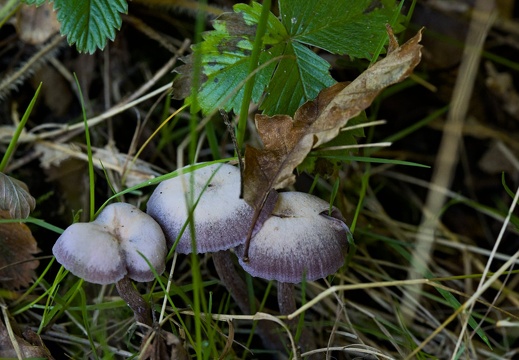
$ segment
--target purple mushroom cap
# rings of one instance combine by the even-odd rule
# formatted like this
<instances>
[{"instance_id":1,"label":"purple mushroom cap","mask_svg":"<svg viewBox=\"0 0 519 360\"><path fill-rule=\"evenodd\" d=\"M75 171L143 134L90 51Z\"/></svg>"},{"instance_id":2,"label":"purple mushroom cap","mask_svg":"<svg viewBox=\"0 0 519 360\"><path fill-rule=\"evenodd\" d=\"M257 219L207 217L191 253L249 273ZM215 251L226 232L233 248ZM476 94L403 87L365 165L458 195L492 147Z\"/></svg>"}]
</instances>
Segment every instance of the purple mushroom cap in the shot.
<instances>
[{"instance_id":1,"label":"purple mushroom cap","mask_svg":"<svg viewBox=\"0 0 519 360\"><path fill-rule=\"evenodd\" d=\"M265 222L260 230L251 240L247 262L243 261L244 246L239 246L236 250L241 265L250 275L268 280L275 280L286 283L300 283L304 278L309 281L325 277L336 272L343 265L348 247L347 237L349 230L339 210L333 207L330 214L330 204L314 195L298 192L281 192L271 217Z\"/></svg>"},{"instance_id":2,"label":"purple mushroom cap","mask_svg":"<svg viewBox=\"0 0 519 360\"><path fill-rule=\"evenodd\" d=\"M238 168L229 164L218 164L210 165L162 182L156 188L147 203L147 213L155 219L161 226L166 236L168 244L171 248L180 235L176 249L177 253L187 254L192 252L192 240L188 224L188 214L186 198L191 197L196 205L193 214L197 253L215 252L232 248L244 242L253 216L253 209L240 196L240 172ZM195 177L191 188L191 176Z\"/></svg>"},{"instance_id":3,"label":"purple mushroom cap","mask_svg":"<svg viewBox=\"0 0 519 360\"><path fill-rule=\"evenodd\" d=\"M53 248L53 252L58 262L75 275L92 283L105 284L115 283L127 275L131 279L142 282L154 280L154 274L146 260L151 264L158 274L162 274L165 269L165 261L167 249L165 237L158 223L148 215L132 205L124 203L115 203L107 206L92 223L75 223L68 227L58 239Z\"/></svg>"}]
</instances>

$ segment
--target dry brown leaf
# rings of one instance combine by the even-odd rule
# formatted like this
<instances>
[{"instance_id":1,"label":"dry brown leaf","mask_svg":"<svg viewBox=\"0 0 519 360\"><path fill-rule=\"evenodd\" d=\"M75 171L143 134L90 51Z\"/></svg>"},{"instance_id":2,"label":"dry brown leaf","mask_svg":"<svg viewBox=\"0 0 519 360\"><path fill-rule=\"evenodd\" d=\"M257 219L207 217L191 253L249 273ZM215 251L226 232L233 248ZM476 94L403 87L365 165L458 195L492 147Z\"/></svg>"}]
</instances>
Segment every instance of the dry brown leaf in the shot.
<instances>
[{"instance_id":1,"label":"dry brown leaf","mask_svg":"<svg viewBox=\"0 0 519 360\"><path fill-rule=\"evenodd\" d=\"M261 207L268 193L272 190L286 187L296 181L292 171L304 160L311 149L332 140L347 123L352 118L368 107L383 89L407 78L420 61L422 47L419 43L422 35L422 30L402 46L396 47L396 40L389 26L390 47L387 56L370 67L348 85L337 84L322 91L316 100L303 104L296 112L293 119L286 115L278 115L271 117L264 115L256 115L256 124L259 135L263 143L263 149L258 149L250 146L246 147L243 192L243 197L249 204L257 209Z\"/></svg>"},{"instance_id":2,"label":"dry brown leaf","mask_svg":"<svg viewBox=\"0 0 519 360\"><path fill-rule=\"evenodd\" d=\"M160 330L158 331L149 333L143 342L144 347L141 350L140 359L147 360L160 360L164 359L179 360L186 360L190 357L182 345L182 341L176 336L170 332ZM154 336L150 343L148 339L153 333Z\"/></svg>"},{"instance_id":3,"label":"dry brown leaf","mask_svg":"<svg viewBox=\"0 0 519 360\"><path fill-rule=\"evenodd\" d=\"M40 262L34 258L32 254L39 252L36 241L33 236L29 228L24 223L0 223L0 282L5 288L12 289L16 289L28 286L35 277L35 270ZM10 219L8 211L0 210L0 219Z\"/></svg>"},{"instance_id":4,"label":"dry brown leaf","mask_svg":"<svg viewBox=\"0 0 519 360\"><path fill-rule=\"evenodd\" d=\"M60 27L56 14L53 10L53 4L47 2L39 6L33 6L23 5L17 14L16 26L18 34L24 42L34 45L42 44L59 31Z\"/></svg>"},{"instance_id":5,"label":"dry brown leaf","mask_svg":"<svg viewBox=\"0 0 519 360\"><path fill-rule=\"evenodd\" d=\"M7 329L3 322L0 319L0 358L5 359L10 358L17 359L17 350L15 350L15 345L17 348L19 353L23 359L33 358L44 359L54 359L50 353L50 352L43 343L40 337L30 329L26 330L23 334L23 338L17 334L13 334L14 339L11 338ZM17 343L13 345L13 339Z\"/></svg>"},{"instance_id":6,"label":"dry brown leaf","mask_svg":"<svg viewBox=\"0 0 519 360\"><path fill-rule=\"evenodd\" d=\"M293 119L287 115L276 115L271 117L266 115L255 115L256 127L263 143L263 149L257 149L251 146L246 146L245 157L244 180L243 194L245 201L255 208L261 206L266 195L272 189L278 189L286 187L294 182L293 170L302 162L311 149L314 143L313 133L309 132L312 126L311 122L317 118L320 113L320 109L324 109L329 102L342 91L347 84L339 83L331 87L323 90L314 101L303 104L296 112Z\"/></svg>"},{"instance_id":7,"label":"dry brown leaf","mask_svg":"<svg viewBox=\"0 0 519 360\"><path fill-rule=\"evenodd\" d=\"M17 219L27 218L35 206L35 199L29 194L27 186L22 182L0 172L0 210L8 210L11 218L19 218Z\"/></svg>"}]
</instances>

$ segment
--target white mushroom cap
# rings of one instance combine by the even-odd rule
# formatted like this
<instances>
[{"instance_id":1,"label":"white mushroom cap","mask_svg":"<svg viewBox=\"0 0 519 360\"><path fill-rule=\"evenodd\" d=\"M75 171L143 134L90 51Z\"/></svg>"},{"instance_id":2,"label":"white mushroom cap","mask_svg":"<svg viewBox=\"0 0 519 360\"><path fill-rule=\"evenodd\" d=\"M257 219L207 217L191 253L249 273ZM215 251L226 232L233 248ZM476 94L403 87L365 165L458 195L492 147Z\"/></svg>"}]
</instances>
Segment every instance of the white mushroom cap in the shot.
<instances>
[{"instance_id":1,"label":"white mushroom cap","mask_svg":"<svg viewBox=\"0 0 519 360\"><path fill-rule=\"evenodd\" d=\"M343 265L348 246L347 237L349 230L338 209L332 208L331 215L328 215L329 205L326 201L309 194L298 192L284 192L279 194L278 202L271 216L259 231L251 240L249 251L249 260L245 263L242 258L244 246L239 246L236 250L239 257L239 262L246 271L253 276L288 283L299 283L305 278L310 281L325 277L336 272Z\"/></svg>"},{"instance_id":2,"label":"white mushroom cap","mask_svg":"<svg viewBox=\"0 0 519 360\"><path fill-rule=\"evenodd\" d=\"M148 260L159 275L165 270L166 246L165 237L159 225L148 215L132 205L124 203L115 203L107 206L92 223L76 223L68 227L58 239L53 248L53 252L58 262L75 275L90 282L101 284L108 284L117 282L126 275L134 280L144 282L154 280L154 275L149 266L142 256Z\"/></svg>"},{"instance_id":3,"label":"white mushroom cap","mask_svg":"<svg viewBox=\"0 0 519 360\"><path fill-rule=\"evenodd\" d=\"M254 211L240 196L240 173L237 167L227 164L212 164L199 169L191 173L187 173L160 183L151 196L147 204L147 213L155 219L161 226L166 236L169 247L173 245L188 220L186 197L192 196L196 205L193 215L195 232L197 253L216 252L234 247L244 242L249 228ZM176 247L176 251L183 254L192 253L192 242L189 227L186 227ZM190 195L191 188L190 180L193 175L193 194Z\"/></svg>"}]
</instances>

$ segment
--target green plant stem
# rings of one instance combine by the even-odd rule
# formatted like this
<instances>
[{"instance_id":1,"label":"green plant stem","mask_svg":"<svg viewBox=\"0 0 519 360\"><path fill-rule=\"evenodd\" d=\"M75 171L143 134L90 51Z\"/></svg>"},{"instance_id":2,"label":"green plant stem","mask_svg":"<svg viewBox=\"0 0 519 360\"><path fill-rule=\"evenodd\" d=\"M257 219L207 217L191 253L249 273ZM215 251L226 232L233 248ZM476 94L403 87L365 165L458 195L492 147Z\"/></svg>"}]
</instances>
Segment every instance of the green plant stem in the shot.
<instances>
[{"instance_id":1,"label":"green plant stem","mask_svg":"<svg viewBox=\"0 0 519 360\"><path fill-rule=\"evenodd\" d=\"M0 172L3 172L7 165L16 147L19 138L31 113L41 89L42 84L41 81L20 122L16 129L14 134L4 155L0 164Z\"/></svg>"},{"instance_id":2,"label":"green plant stem","mask_svg":"<svg viewBox=\"0 0 519 360\"><path fill-rule=\"evenodd\" d=\"M86 141L88 162L89 178L89 187L90 191L89 195L90 201L89 218L92 222L95 218L95 191L94 174L93 157L90 136L85 105L84 100L78 78L74 72L74 77L75 79L81 105L84 124L85 130L85 137Z\"/></svg>"},{"instance_id":3,"label":"green plant stem","mask_svg":"<svg viewBox=\"0 0 519 360\"><path fill-rule=\"evenodd\" d=\"M262 10L256 33L255 41L254 42L249 65L249 74L253 73L258 66L259 57L262 49L263 39L267 26L268 17L270 12L271 4L271 0L265 0L263 3ZM244 90L244 94L240 110L237 133L237 142L239 147L241 147L244 141L250 101L251 101L255 78L255 74L245 83Z\"/></svg>"},{"instance_id":4,"label":"green plant stem","mask_svg":"<svg viewBox=\"0 0 519 360\"><path fill-rule=\"evenodd\" d=\"M213 121L209 121L206 126L206 132L208 141L212 156L214 160L218 160L221 159L220 150L218 144L218 140L216 134L216 130Z\"/></svg>"},{"instance_id":5,"label":"green plant stem","mask_svg":"<svg viewBox=\"0 0 519 360\"><path fill-rule=\"evenodd\" d=\"M195 344L193 344L198 359L203 359L203 349L201 308L203 304L202 293L202 283L196 251L191 254L191 264L193 283L193 304L195 332ZM189 159L191 165L195 162L196 155L197 131L198 119L196 115L196 109L198 109L198 103L196 94L199 88L202 62L201 56L194 54L193 80L190 94L193 99L193 103L190 108L191 114L189 125L190 134L189 153ZM199 43L202 39L202 35L205 25L205 13L201 12L196 13L194 42ZM192 245L195 250L196 244L194 221L191 210L194 206L193 196L194 192L191 190L191 198L187 200L189 214L189 230L193 241ZM190 176L190 189L193 190L194 182L194 176ZM207 0L203 0L199 2L201 6L207 6Z\"/></svg>"}]
</instances>

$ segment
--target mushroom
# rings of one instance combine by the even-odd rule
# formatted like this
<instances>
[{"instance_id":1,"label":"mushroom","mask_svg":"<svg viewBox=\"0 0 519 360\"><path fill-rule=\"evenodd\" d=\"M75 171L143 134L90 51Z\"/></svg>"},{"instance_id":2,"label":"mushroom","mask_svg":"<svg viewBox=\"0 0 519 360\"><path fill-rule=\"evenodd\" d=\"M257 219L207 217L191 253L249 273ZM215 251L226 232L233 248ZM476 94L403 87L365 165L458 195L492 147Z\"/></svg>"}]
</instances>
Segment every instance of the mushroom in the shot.
<instances>
[{"instance_id":1,"label":"mushroom","mask_svg":"<svg viewBox=\"0 0 519 360\"><path fill-rule=\"evenodd\" d=\"M251 275L265 279L278 281L278 301L281 314L287 314L295 311L295 303L293 291L293 283L299 283L304 279L311 281L323 278L334 273L343 265L348 246L347 237L349 230L339 210L334 207L330 207L329 203L315 196L299 192L281 192L270 218L266 220L261 228L251 239L247 261L243 260L244 244L236 249L241 266Z\"/></svg>"},{"instance_id":2,"label":"mushroom","mask_svg":"<svg viewBox=\"0 0 519 360\"><path fill-rule=\"evenodd\" d=\"M245 270L253 276L269 280L275 280L286 283L299 283L304 279L311 281L323 278L335 272L343 265L348 246L347 237L349 230L339 210L333 206L329 212L330 207L329 203L315 196L299 192L284 192L279 194L279 198L271 215L251 240L249 251L249 259L246 263L240 256L240 263ZM236 249L239 256L243 250L243 245Z\"/></svg>"},{"instance_id":3,"label":"mushroom","mask_svg":"<svg viewBox=\"0 0 519 360\"><path fill-rule=\"evenodd\" d=\"M58 239L53 248L53 253L59 263L75 275L89 282L100 284L108 284L115 283L120 295L133 310L138 321L152 326L150 306L142 298L132 285L130 279L141 282L152 281L155 277L150 264L160 276L165 269L166 247L165 237L158 223L151 217L134 206L126 203L115 203L107 206L92 223L75 223L68 227Z\"/></svg>"},{"instance_id":4,"label":"mushroom","mask_svg":"<svg viewBox=\"0 0 519 360\"><path fill-rule=\"evenodd\" d=\"M233 264L231 254L229 250L244 242L252 222L254 211L240 196L241 180L239 168L228 164L216 163L198 169L190 173L186 173L160 183L149 198L147 205L147 213L155 219L163 229L169 246L176 245L175 250L182 254L189 254L195 249L197 253L211 253L216 270L222 282L233 297L243 313L250 313L250 302L245 282L238 274ZM260 333L266 346L277 350L282 349L283 345L270 328L270 322L260 322L258 325ZM191 218L194 223L194 240L186 226ZM189 216L187 199L192 199L194 206L191 217ZM264 219L260 213L259 223Z\"/></svg>"},{"instance_id":5,"label":"mushroom","mask_svg":"<svg viewBox=\"0 0 519 360\"><path fill-rule=\"evenodd\" d=\"M192 240L190 231L182 231L189 218L187 199L193 199L195 207L191 218L195 220L195 227L196 253L202 253L215 252L232 248L242 243L248 231L253 213L253 209L240 197L240 172L238 168L229 164L222 164L216 163L176 177L160 183L152 194L147 204L147 213L155 219L161 226L165 234L169 247L173 246L179 234L178 243L175 248L178 253L187 254L192 253ZM190 181L191 175L194 179L191 190Z\"/></svg>"}]
</instances>

